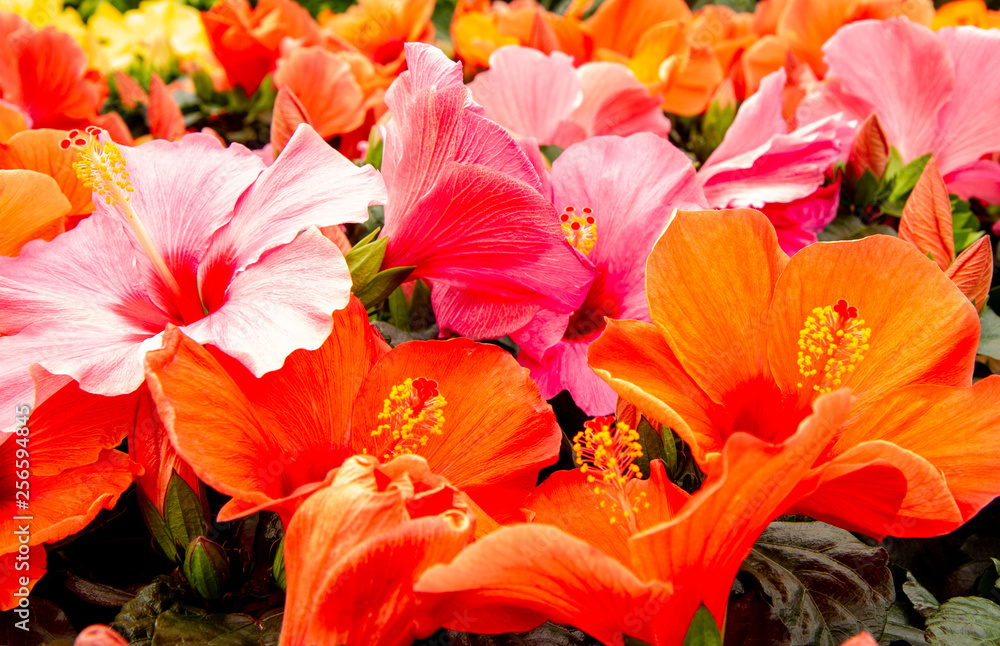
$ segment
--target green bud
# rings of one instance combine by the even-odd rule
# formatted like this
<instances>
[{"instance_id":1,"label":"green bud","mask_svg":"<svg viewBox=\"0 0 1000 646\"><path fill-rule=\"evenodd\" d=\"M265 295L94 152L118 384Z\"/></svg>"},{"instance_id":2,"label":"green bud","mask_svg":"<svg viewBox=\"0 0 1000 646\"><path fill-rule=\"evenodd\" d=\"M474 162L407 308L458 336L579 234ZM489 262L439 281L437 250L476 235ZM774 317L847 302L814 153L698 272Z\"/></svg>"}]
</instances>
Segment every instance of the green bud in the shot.
<instances>
[{"instance_id":1,"label":"green bud","mask_svg":"<svg viewBox=\"0 0 1000 646\"><path fill-rule=\"evenodd\" d=\"M184 574L188 582L198 595L205 599L213 600L221 597L223 591L229 575L229 560L223 547L202 536L200 536L191 541L187 548L183 567Z\"/></svg>"},{"instance_id":2,"label":"green bud","mask_svg":"<svg viewBox=\"0 0 1000 646\"><path fill-rule=\"evenodd\" d=\"M193 539L205 534L205 522L202 505L197 495L182 477L175 472L169 481L164 500L164 514L166 526L178 547L182 550L186 550Z\"/></svg>"},{"instance_id":3,"label":"green bud","mask_svg":"<svg viewBox=\"0 0 1000 646\"><path fill-rule=\"evenodd\" d=\"M150 532L157 546L163 554L175 564L180 562L182 554L178 551L176 543L167 526L165 521L151 501L149 501L139 490L138 495L140 509L146 525Z\"/></svg>"},{"instance_id":4,"label":"green bud","mask_svg":"<svg viewBox=\"0 0 1000 646\"><path fill-rule=\"evenodd\" d=\"M283 553L284 539L283 537L278 543L276 553L273 561L272 572L274 578L277 584L282 590L286 590L286 578Z\"/></svg>"}]
</instances>

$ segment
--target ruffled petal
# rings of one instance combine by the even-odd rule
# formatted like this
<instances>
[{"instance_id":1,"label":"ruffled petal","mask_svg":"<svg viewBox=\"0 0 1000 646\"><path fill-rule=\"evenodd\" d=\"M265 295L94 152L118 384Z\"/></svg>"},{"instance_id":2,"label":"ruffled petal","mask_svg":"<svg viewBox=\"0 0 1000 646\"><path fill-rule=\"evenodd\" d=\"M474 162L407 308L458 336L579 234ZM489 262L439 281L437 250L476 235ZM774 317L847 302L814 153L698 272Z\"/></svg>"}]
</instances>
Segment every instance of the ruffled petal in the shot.
<instances>
[{"instance_id":1,"label":"ruffled petal","mask_svg":"<svg viewBox=\"0 0 1000 646\"><path fill-rule=\"evenodd\" d=\"M3 236L0 240L0 255L15 257L26 242L36 239L50 240L64 230L64 217L70 210L70 204L60 191L57 183L49 176L29 170L0 170L0 227L3 231Z\"/></svg>"}]
</instances>

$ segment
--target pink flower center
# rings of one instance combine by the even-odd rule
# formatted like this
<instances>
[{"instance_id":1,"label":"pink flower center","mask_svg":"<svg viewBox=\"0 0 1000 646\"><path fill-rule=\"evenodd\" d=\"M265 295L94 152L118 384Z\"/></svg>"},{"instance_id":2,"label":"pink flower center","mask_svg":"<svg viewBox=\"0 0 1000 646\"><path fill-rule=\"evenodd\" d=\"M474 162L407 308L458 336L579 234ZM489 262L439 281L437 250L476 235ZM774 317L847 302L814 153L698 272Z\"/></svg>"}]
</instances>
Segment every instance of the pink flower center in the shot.
<instances>
[{"instance_id":1,"label":"pink flower center","mask_svg":"<svg viewBox=\"0 0 1000 646\"><path fill-rule=\"evenodd\" d=\"M568 323L563 339L567 341L580 342L590 341L602 332L606 326L605 316L613 319L619 317L620 307L617 298L606 290L606 280L603 272L597 276L580 308L573 313Z\"/></svg>"}]
</instances>

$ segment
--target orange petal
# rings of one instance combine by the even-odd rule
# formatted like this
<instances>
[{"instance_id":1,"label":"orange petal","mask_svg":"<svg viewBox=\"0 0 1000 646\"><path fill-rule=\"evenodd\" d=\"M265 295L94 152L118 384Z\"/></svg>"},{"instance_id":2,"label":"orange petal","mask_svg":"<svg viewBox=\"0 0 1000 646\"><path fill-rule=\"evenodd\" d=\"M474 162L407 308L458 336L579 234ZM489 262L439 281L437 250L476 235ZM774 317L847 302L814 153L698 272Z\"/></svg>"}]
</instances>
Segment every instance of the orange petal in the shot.
<instances>
[{"instance_id":1,"label":"orange petal","mask_svg":"<svg viewBox=\"0 0 1000 646\"><path fill-rule=\"evenodd\" d=\"M681 0L606 0L584 24L584 29L592 36L595 47L611 49L629 57L646 30L659 23L670 20L685 20L691 18L691 12L686 3Z\"/></svg>"},{"instance_id":2,"label":"orange petal","mask_svg":"<svg viewBox=\"0 0 1000 646\"><path fill-rule=\"evenodd\" d=\"M255 379L241 364L219 353L218 358L174 328L164 334L163 349L147 353L147 381L160 416L179 454L189 463L204 482L236 499L227 512L246 514L257 505L282 504L281 513L289 518L298 501L325 481L329 473L353 452L349 445L349 420L354 399L368 370L389 347L370 326L364 306L354 298L348 307L334 313L333 333L317 351L300 350L290 354L282 368Z\"/></svg>"},{"instance_id":3,"label":"orange petal","mask_svg":"<svg viewBox=\"0 0 1000 646\"><path fill-rule=\"evenodd\" d=\"M844 642L841 646L878 646L878 642L874 639L872 635L863 631L862 632Z\"/></svg>"},{"instance_id":4,"label":"orange petal","mask_svg":"<svg viewBox=\"0 0 1000 646\"><path fill-rule=\"evenodd\" d=\"M286 88L294 94L306 119L324 139L352 131L361 126L365 118L365 97L351 70L351 66L341 58L321 47L296 48L291 54L280 61L273 80L278 88Z\"/></svg>"},{"instance_id":5,"label":"orange petal","mask_svg":"<svg viewBox=\"0 0 1000 646\"><path fill-rule=\"evenodd\" d=\"M916 382L958 386L970 384L979 334L979 319L974 307L937 266L911 244L889 236L874 236L861 240L810 245L795 255L778 281L769 316L768 361L777 384L789 398L798 398L800 408L805 408L813 395L813 387L823 376L803 377L798 366L800 332L815 308L835 305L840 299L846 300L871 331L867 349L853 371L844 373L838 386L850 387L858 397L860 408L903 386Z\"/></svg>"},{"instance_id":6,"label":"orange petal","mask_svg":"<svg viewBox=\"0 0 1000 646\"><path fill-rule=\"evenodd\" d=\"M716 402L722 402L765 374L764 345L769 306L775 284L789 259L780 249L773 227L761 212L745 210L680 212L655 245L647 263L647 296L652 320L661 329L680 363L695 382Z\"/></svg>"},{"instance_id":7,"label":"orange petal","mask_svg":"<svg viewBox=\"0 0 1000 646\"><path fill-rule=\"evenodd\" d=\"M389 464L383 471L369 455L348 459L330 486L319 491L304 503L289 525L284 546L288 591L281 644L322 643L409 644L413 639L413 582L431 565L450 561L473 536L472 517L446 502L455 493L443 479L432 477L422 459L404 455L403 464ZM414 518L408 511L419 501L419 489L439 486L447 508ZM410 473L409 463L417 467L417 472Z\"/></svg>"},{"instance_id":8,"label":"orange petal","mask_svg":"<svg viewBox=\"0 0 1000 646\"><path fill-rule=\"evenodd\" d=\"M762 37L746 49L739 61L745 84L745 96L748 97L757 91L761 81L764 77L784 66L788 56L788 45L773 35L767 35Z\"/></svg>"},{"instance_id":9,"label":"orange petal","mask_svg":"<svg viewBox=\"0 0 1000 646\"><path fill-rule=\"evenodd\" d=\"M905 204L899 226L899 238L912 243L923 253L930 256L944 272L955 258L951 204L947 187L932 157L927 163L918 181Z\"/></svg>"},{"instance_id":10,"label":"orange petal","mask_svg":"<svg viewBox=\"0 0 1000 646\"><path fill-rule=\"evenodd\" d=\"M677 54L686 55L688 47L685 37L685 22L680 20L672 20L659 23L646 30L636 45L631 59L628 63L629 67L640 81L647 84L653 84L661 81L660 70L661 66L668 58Z\"/></svg>"},{"instance_id":11,"label":"orange petal","mask_svg":"<svg viewBox=\"0 0 1000 646\"><path fill-rule=\"evenodd\" d=\"M132 77L124 72L119 70L114 72L113 76L116 90L123 105L129 109L135 109L139 104L144 105L148 104L149 96L139 83Z\"/></svg>"},{"instance_id":12,"label":"orange petal","mask_svg":"<svg viewBox=\"0 0 1000 646\"><path fill-rule=\"evenodd\" d=\"M17 256L23 244L36 239L49 240L64 231L64 217L70 210L70 205L53 179L43 174L28 170L0 170L0 226L4 234L0 238L0 255Z\"/></svg>"},{"instance_id":13,"label":"orange petal","mask_svg":"<svg viewBox=\"0 0 1000 646\"><path fill-rule=\"evenodd\" d=\"M919 455L885 441L868 441L851 448L815 469L813 474L804 480L801 486L806 497L794 505L793 511L880 539L886 535L903 536L915 535L930 536L947 533L962 523L962 516L940 470Z\"/></svg>"},{"instance_id":14,"label":"orange petal","mask_svg":"<svg viewBox=\"0 0 1000 646\"><path fill-rule=\"evenodd\" d=\"M675 431L690 447L698 463L705 464L707 454L721 451L725 438L733 432L732 423L724 408L713 402L685 372L661 332L654 326L643 322L609 320L604 333L588 348L588 364L603 379L625 400L634 404L650 419Z\"/></svg>"},{"instance_id":15,"label":"orange petal","mask_svg":"<svg viewBox=\"0 0 1000 646\"><path fill-rule=\"evenodd\" d=\"M25 591L30 592L39 579L45 574L47 565L47 555L44 547L37 545L27 548L27 554L22 554L15 552L0 555L0 611L9 611L18 606L21 599L28 599Z\"/></svg>"},{"instance_id":16,"label":"orange petal","mask_svg":"<svg viewBox=\"0 0 1000 646\"><path fill-rule=\"evenodd\" d=\"M717 88L725 77L725 72L712 50L707 48L692 48L687 60L680 63L675 72L671 74L662 92L664 100L662 107L665 111L683 116L694 116L702 113L707 109L709 101Z\"/></svg>"},{"instance_id":17,"label":"orange petal","mask_svg":"<svg viewBox=\"0 0 1000 646\"><path fill-rule=\"evenodd\" d=\"M859 179L865 170L870 170L876 178L882 178L888 163L890 151L890 145L886 134L877 113L872 112L859 128L852 146L848 162L854 180Z\"/></svg>"},{"instance_id":18,"label":"orange petal","mask_svg":"<svg viewBox=\"0 0 1000 646\"><path fill-rule=\"evenodd\" d=\"M587 543L552 526L532 524L507 526L474 543L461 552L450 564L429 569L415 585L420 610L418 632L427 632L441 625L454 630L494 633L529 630L548 619L556 623L573 625L599 641L609 644L622 643L624 634L653 643L648 618L668 605L671 591L669 584L656 581L644 583L618 561Z\"/></svg>"},{"instance_id":19,"label":"orange petal","mask_svg":"<svg viewBox=\"0 0 1000 646\"><path fill-rule=\"evenodd\" d=\"M789 0L777 24L776 34L788 43L798 59L808 64L818 76L822 77L828 68L823 60L822 46L839 28L845 24L857 5L859 0L829 0L819 3L808 0Z\"/></svg>"},{"instance_id":20,"label":"orange petal","mask_svg":"<svg viewBox=\"0 0 1000 646\"><path fill-rule=\"evenodd\" d=\"M0 143L5 143L16 133L27 129L27 123L24 114L13 106L0 100Z\"/></svg>"},{"instance_id":21,"label":"orange petal","mask_svg":"<svg viewBox=\"0 0 1000 646\"><path fill-rule=\"evenodd\" d=\"M1000 450L995 421L1000 418L1000 376L991 376L977 382L971 387L951 387L919 385L898 389L856 416L846 428L833 450L838 453L868 441L881 440L895 444L924 458L942 472L965 520L970 518L999 494L995 468Z\"/></svg>"},{"instance_id":22,"label":"orange petal","mask_svg":"<svg viewBox=\"0 0 1000 646\"><path fill-rule=\"evenodd\" d=\"M982 28L990 28L989 13L984 0L956 0L942 5L936 12L931 26L935 30L950 26L972 25Z\"/></svg>"},{"instance_id":23,"label":"orange petal","mask_svg":"<svg viewBox=\"0 0 1000 646\"><path fill-rule=\"evenodd\" d=\"M179 141L186 133L186 128L181 110L159 75L153 72L150 80L149 101L147 109L147 116L151 135L155 138L171 141Z\"/></svg>"},{"instance_id":24,"label":"orange petal","mask_svg":"<svg viewBox=\"0 0 1000 646\"><path fill-rule=\"evenodd\" d=\"M270 142L279 153L288 142L298 126L303 123L311 125L308 115L300 99L289 88L279 88L275 100L272 116L272 124L270 136Z\"/></svg>"},{"instance_id":25,"label":"orange petal","mask_svg":"<svg viewBox=\"0 0 1000 646\"><path fill-rule=\"evenodd\" d=\"M381 456L390 450L386 439L373 437L371 432L384 423L379 418L393 387L401 384L408 378L434 380L444 401L442 435L429 435L427 443L418 450L432 468L468 495L489 514L501 521L520 518L520 503L536 483L539 470L556 460L562 435L550 407L542 398L527 369L520 367L510 355L496 346L474 343L464 338L446 341L410 342L397 347L376 364L362 388L354 410L351 443L354 452Z\"/></svg>"},{"instance_id":26,"label":"orange petal","mask_svg":"<svg viewBox=\"0 0 1000 646\"><path fill-rule=\"evenodd\" d=\"M990 237L983 236L960 254L951 266L947 269L946 274L973 303L979 311L982 311L989 293L994 269L994 262Z\"/></svg>"},{"instance_id":27,"label":"orange petal","mask_svg":"<svg viewBox=\"0 0 1000 646\"><path fill-rule=\"evenodd\" d=\"M63 130L41 129L21 132L11 137L7 144L0 144L0 167L4 168L33 170L50 176L57 182L61 191L70 203L70 215L89 214L94 208L92 200L92 191L84 185L77 175L73 165L79 153L74 149L63 150L58 143L67 136Z\"/></svg>"},{"instance_id":28,"label":"orange petal","mask_svg":"<svg viewBox=\"0 0 1000 646\"><path fill-rule=\"evenodd\" d=\"M629 541L632 531L641 531L673 518L690 496L667 479L662 462L654 460L651 465L650 479L644 480L631 480L625 487L623 501L609 493L595 493L594 488L601 485L588 482L588 476L577 469L570 471L557 471L544 481L525 501L525 509L531 513L533 523L552 525L596 547L602 552L616 559L626 567L631 567ZM634 514L635 526L630 526L628 519L623 518L621 508L626 505L630 508L640 496L644 502Z\"/></svg>"},{"instance_id":29,"label":"orange petal","mask_svg":"<svg viewBox=\"0 0 1000 646\"><path fill-rule=\"evenodd\" d=\"M661 613L652 621L660 643L682 643L690 619L703 602L721 628L732 583L741 564L759 535L771 521L787 509L790 496L815 459L834 439L851 408L850 391L842 390L816 399L814 414L805 419L794 434L782 444L769 444L742 432L730 438L724 450L720 475L708 479L676 518L631 538L634 569L640 577L671 581L675 589L670 613Z\"/></svg>"}]
</instances>

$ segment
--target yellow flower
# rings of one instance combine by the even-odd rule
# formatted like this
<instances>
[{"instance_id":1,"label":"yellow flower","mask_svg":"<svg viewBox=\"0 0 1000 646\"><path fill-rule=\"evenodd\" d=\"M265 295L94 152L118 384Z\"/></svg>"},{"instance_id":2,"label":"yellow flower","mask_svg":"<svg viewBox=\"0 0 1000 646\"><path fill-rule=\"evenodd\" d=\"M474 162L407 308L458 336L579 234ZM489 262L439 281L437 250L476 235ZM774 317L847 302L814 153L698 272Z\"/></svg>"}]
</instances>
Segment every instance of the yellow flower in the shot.
<instances>
[{"instance_id":1,"label":"yellow flower","mask_svg":"<svg viewBox=\"0 0 1000 646\"><path fill-rule=\"evenodd\" d=\"M6 11L15 13L25 18L35 26L41 28L48 26L52 26L70 35L85 49L87 41L86 28L78 12L72 8L64 8L62 0L0 0L0 11Z\"/></svg>"}]
</instances>

